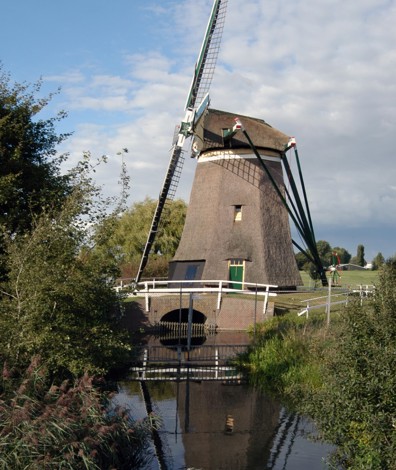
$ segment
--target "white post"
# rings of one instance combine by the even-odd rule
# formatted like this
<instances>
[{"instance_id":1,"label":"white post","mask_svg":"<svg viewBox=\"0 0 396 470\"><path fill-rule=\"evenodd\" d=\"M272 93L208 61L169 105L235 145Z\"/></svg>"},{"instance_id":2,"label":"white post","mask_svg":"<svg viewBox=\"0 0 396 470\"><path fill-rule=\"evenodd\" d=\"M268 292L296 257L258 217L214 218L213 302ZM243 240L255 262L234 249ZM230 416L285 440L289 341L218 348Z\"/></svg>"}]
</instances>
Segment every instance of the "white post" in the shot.
<instances>
[{"instance_id":1,"label":"white post","mask_svg":"<svg viewBox=\"0 0 396 470\"><path fill-rule=\"evenodd\" d=\"M328 298L327 313L327 325L331 324L330 323L330 319L331 301L331 288L332 286L331 275L330 273L329 280Z\"/></svg>"},{"instance_id":2,"label":"white post","mask_svg":"<svg viewBox=\"0 0 396 470\"><path fill-rule=\"evenodd\" d=\"M145 379L146 375L147 362L148 356L148 350L146 349L144 350L143 363L143 367L142 378Z\"/></svg>"},{"instance_id":3,"label":"white post","mask_svg":"<svg viewBox=\"0 0 396 470\"><path fill-rule=\"evenodd\" d=\"M148 284L146 281L145 286L145 292L146 290L145 297L145 304L146 312L149 312L150 308L149 307L149 295L148 288Z\"/></svg>"},{"instance_id":4,"label":"white post","mask_svg":"<svg viewBox=\"0 0 396 470\"><path fill-rule=\"evenodd\" d=\"M263 311L263 315L265 315L267 308L268 303L269 289L269 285L267 285L264 297Z\"/></svg>"},{"instance_id":5,"label":"white post","mask_svg":"<svg viewBox=\"0 0 396 470\"><path fill-rule=\"evenodd\" d=\"M193 314L193 293L190 293L189 300L188 322L187 341L187 350L190 351L191 347L192 324Z\"/></svg>"},{"instance_id":6,"label":"white post","mask_svg":"<svg viewBox=\"0 0 396 470\"><path fill-rule=\"evenodd\" d=\"M219 367L219 357L218 348L216 348L215 351L215 378L218 379Z\"/></svg>"},{"instance_id":7,"label":"white post","mask_svg":"<svg viewBox=\"0 0 396 470\"><path fill-rule=\"evenodd\" d=\"M223 282L221 281L219 281L218 299L217 302L217 310L220 310L221 306L222 289Z\"/></svg>"}]
</instances>

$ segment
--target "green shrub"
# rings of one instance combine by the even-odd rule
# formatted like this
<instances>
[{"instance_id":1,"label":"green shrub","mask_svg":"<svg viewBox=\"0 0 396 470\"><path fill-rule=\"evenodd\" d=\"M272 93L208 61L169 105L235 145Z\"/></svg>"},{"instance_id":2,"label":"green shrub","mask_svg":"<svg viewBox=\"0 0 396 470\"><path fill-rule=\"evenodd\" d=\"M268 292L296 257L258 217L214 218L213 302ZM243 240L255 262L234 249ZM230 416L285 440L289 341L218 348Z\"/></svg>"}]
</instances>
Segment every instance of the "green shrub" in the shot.
<instances>
[{"instance_id":1,"label":"green shrub","mask_svg":"<svg viewBox=\"0 0 396 470\"><path fill-rule=\"evenodd\" d=\"M316 391L307 402L307 411L315 418L325 435L339 446L339 457L347 469L396 469L396 376L394 372L396 368L396 262L389 262L380 273L380 282L373 301L364 303L357 302L349 306L342 320L339 338L336 346L329 351L327 364L323 371L323 387L320 392Z\"/></svg>"}]
</instances>

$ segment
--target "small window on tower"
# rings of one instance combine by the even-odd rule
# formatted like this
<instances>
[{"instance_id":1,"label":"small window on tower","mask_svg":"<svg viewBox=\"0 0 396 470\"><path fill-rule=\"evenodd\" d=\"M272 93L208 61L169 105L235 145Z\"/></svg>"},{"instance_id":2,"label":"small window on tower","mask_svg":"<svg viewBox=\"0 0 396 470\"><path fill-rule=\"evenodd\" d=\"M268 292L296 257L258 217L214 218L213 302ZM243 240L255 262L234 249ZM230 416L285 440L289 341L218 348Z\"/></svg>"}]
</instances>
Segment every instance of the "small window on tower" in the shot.
<instances>
[{"instance_id":1,"label":"small window on tower","mask_svg":"<svg viewBox=\"0 0 396 470\"><path fill-rule=\"evenodd\" d=\"M234 207L234 221L241 221L242 219L242 207L241 205L237 205L235 206Z\"/></svg>"}]
</instances>

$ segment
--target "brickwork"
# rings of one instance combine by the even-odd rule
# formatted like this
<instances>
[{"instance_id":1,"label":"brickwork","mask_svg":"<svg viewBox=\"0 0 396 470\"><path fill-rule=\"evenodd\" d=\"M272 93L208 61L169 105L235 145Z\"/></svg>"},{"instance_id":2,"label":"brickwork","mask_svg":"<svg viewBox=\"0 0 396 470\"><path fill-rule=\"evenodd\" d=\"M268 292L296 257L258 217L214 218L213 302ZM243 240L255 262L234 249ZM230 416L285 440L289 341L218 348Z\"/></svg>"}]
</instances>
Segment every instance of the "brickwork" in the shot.
<instances>
[{"instance_id":1,"label":"brickwork","mask_svg":"<svg viewBox=\"0 0 396 470\"><path fill-rule=\"evenodd\" d=\"M223 296L220 309L217 311L217 295L206 294L208 295L193 296L193 309L205 315L206 319L206 324L210 327L215 327L220 330L243 331L254 325L255 322L261 322L269 317L273 316L273 303L268 304L267 315L263 316L263 300L256 303L254 299ZM123 320L123 325L131 330L145 329L158 324L164 315L180 308L180 296L160 296L151 298L149 303L150 309L149 313L145 311L145 299L137 298L132 301L125 304L125 314ZM189 308L189 296L183 296L181 306L184 310Z\"/></svg>"}]
</instances>

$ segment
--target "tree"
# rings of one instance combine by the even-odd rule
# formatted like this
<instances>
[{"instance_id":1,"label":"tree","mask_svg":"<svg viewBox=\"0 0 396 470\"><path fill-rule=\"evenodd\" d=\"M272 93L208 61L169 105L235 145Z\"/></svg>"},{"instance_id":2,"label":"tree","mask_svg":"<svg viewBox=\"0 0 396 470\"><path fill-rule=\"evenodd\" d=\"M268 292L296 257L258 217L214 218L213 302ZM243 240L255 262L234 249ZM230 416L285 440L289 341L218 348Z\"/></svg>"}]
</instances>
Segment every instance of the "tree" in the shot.
<instances>
[{"instance_id":1,"label":"tree","mask_svg":"<svg viewBox=\"0 0 396 470\"><path fill-rule=\"evenodd\" d=\"M328 241L320 240L316 242L318 253L322 261L326 265L328 264L331 258L331 255L332 251L331 246Z\"/></svg>"},{"instance_id":2,"label":"tree","mask_svg":"<svg viewBox=\"0 0 396 470\"><path fill-rule=\"evenodd\" d=\"M372 262L373 268L373 270L376 270L380 268L384 265L385 261L385 259L381 252L378 252L378 253L375 257Z\"/></svg>"},{"instance_id":3,"label":"tree","mask_svg":"<svg viewBox=\"0 0 396 470\"><path fill-rule=\"evenodd\" d=\"M333 247L331 251L337 255L339 259L341 264L347 264L349 263L351 259L351 255L345 248L339 247Z\"/></svg>"},{"instance_id":4,"label":"tree","mask_svg":"<svg viewBox=\"0 0 396 470\"><path fill-rule=\"evenodd\" d=\"M108 239L108 244L102 248L108 253L112 253L118 259L119 265L124 267L124 275L133 277L136 273L139 262L145 246L156 204L155 200L147 198L143 201L134 203L130 209L124 212L115 223L112 234ZM187 207L186 203L182 199L170 202L164 207L159 228L145 272L148 275L166 275L168 263L175 253L179 243L184 225ZM152 267L156 264L157 272Z\"/></svg>"},{"instance_id":5,"label":"tree","mask_svg":"<svg viewBox=\"0 0 396 470\"><path fill-rule=\"evenodd\" d=\"M304 270L304 266L308 263L308 260L306 256L301 252L299 252L295 254L296 262L299 270Z\"/></svg>"},{"instance_id":6,"label":"tree","mask_svg":"<svg viewBox=\"0 0 396 470\"><path fill-rule=\"evenodd\" d=\"M377 470L394 468L396 449L395 419L396 413L396 378L394 371L396 364L396 344L394 339L396 335L396 262L389 259L380 272L378 285L373 299L362 304L358 301L350 303L341 317L338 327L339 335L335 337L333 349L327 355L323 372L323 387L306 400L308 407L313 405L312 413L327 437L338 446L343 463L342 468L367 469Z\"/></svg>"},{"instance_id":7,"label":"tree","mask_svg":"<svg viewBox=\"0 0 396 470\"><path fill-rule=\"evenodd\" d=\"M114 258L98 256L98 252L94 249L95 243L92 226L94 220L106 218L106 208L96 207L94 198L97 192L89 177L90 162L87 155L84 161L70 174L73 190L63 203L62 208L47 210L38 218L33 221L33 226L29 234L6 235L6 256L7 279L0 284L0 357L19 367L26 365L33 356L40 356L46 366L52 373L69 372L78 375L86 371L93 373L104 373L124 359L130 347L127 337L117 331L117 297L111 282L119 274ZM107 242L102 238L101 243Z\"/></svg>"},{"instance_id":8,"label":"tree","mask_svg":"<svg viewBox=\"0 0 396 470\"><path fill-rule=\"evenodd\" d=\"M360 266L364 267L366 263L365 259L364 258L364 246L361 244L360 243L357 247L357 252L356 256L351 259L351 263Z\"/></svg>"},{"instance_id":9,"label":"tree","mask_svg":"<svg viewBox=\"0 0 396 470\"><path fill-rule=\"evenodd\" d=\"M43 208L49 205L60 204L69 190L68 177L60 175L60 163L66 156L56 157L56 146L62 142L68 134L56 135L55 130L55 123L65 117L65 113L61 112L58 116L45 120L37 119L38 114L48 103L53 95L43 99L38 99L34 96L40 91L41 82L31 86L24 84L10 84L9 76L0 69L0 155L1 159L0 172L0 202L2 209L0 213L0 228L11 234L23 232L31 227L33 217L41 212Z\"/></svg>"},{"instance_id":10,"label":"tree","mask_svg":"<svg viewBox=\"0 0 396 470\"><path fill-rule=\"evenodd\" d=\"M60 163L65 159L64 155L56 157L56 146L62 142L68 134L56 135L55 130L55 123L65 117L65 113L61 112L56 117L44 120L38 118L38 114L48 103L53 95L42 99L34 97L40 90L41 82L31 86L24 84L17 84L11 85L9 76L5 74L0 65L0 220L0 278L5 275L3 262L5 253L4 240L5 233L11 236L20 233L25 233L31 228L33 221L48 206L59 207L66 196L70 191L69 177L60 175Z\"/></svg>"},{"instance_id":11,"label":"tree","mask_svg":"<svg viewBox=\"0 0 396 470\"><path fill-rule=\"evenodd\" d=\"M334 261L334 253L336 253L341 263L348 263L351 257L350 253L344 248L340 247L332 248L329 242L320 239L317 243L317 247L318 253L322 261L323 266L329 266L335 263L338 263L338 260ZM320 279L320 276L315 265L307 259L307 257L302 253L300 252L295 255L297 264L299 269L308 272L312 280L316 280Z\"/></svg>"}]
</instances>

